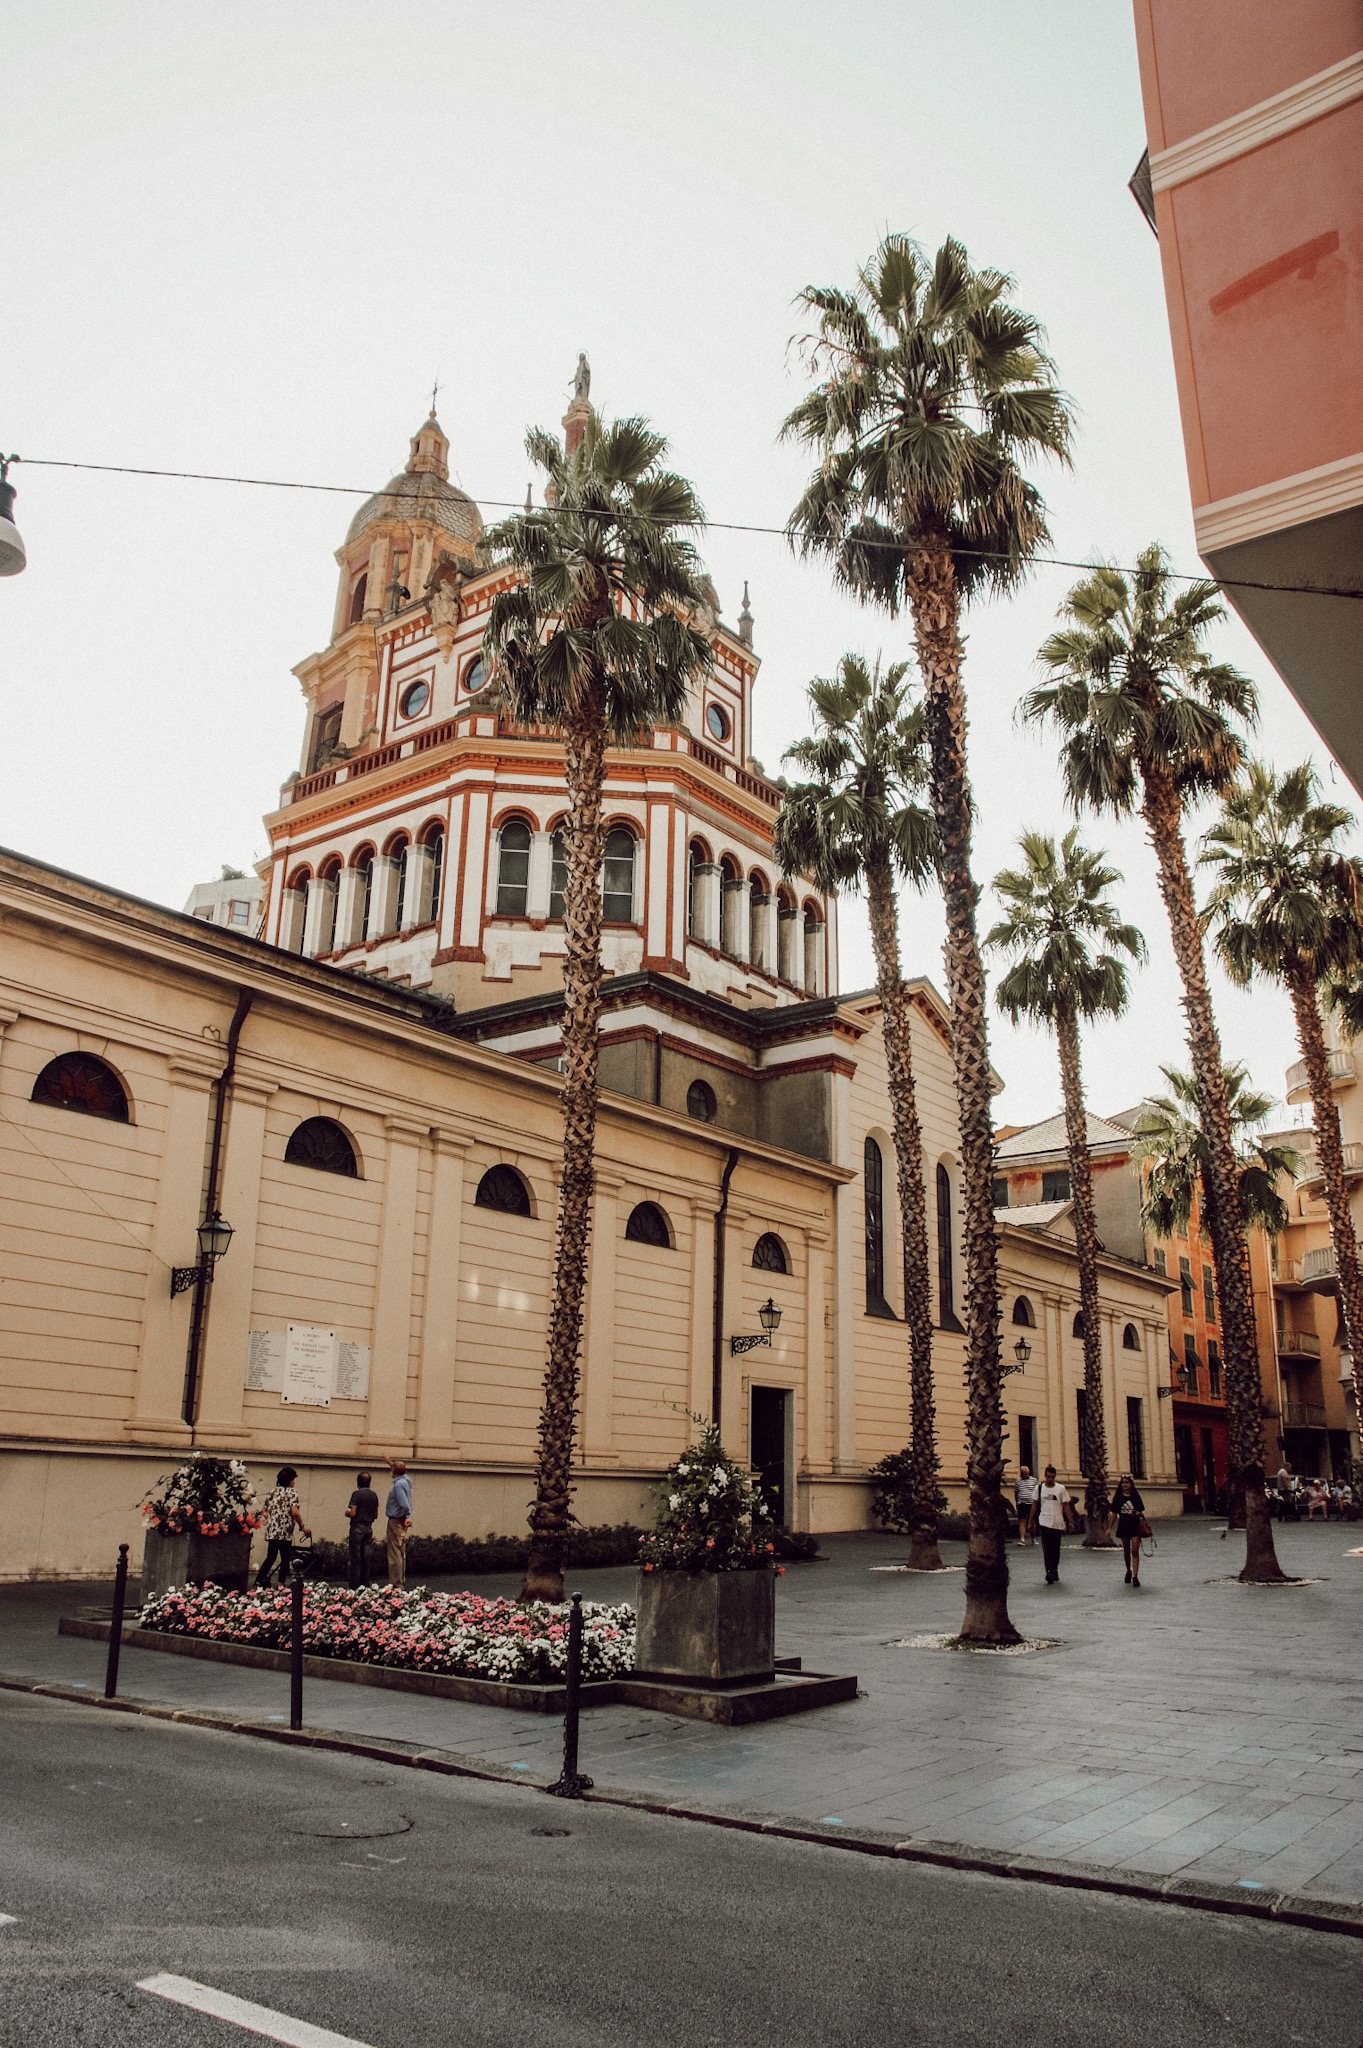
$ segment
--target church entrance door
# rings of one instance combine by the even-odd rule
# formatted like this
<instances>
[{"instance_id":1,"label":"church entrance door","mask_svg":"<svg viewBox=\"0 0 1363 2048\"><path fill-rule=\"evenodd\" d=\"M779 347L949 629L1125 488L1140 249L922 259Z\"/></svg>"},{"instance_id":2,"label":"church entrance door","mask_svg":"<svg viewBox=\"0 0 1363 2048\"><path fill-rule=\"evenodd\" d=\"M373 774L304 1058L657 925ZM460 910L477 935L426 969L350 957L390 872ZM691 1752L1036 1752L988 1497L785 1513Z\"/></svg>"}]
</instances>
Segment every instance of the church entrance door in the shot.
<instances>
[{"instance_id":1,"label":"church entrance door","mask_svg":"<svg viewBox=\"0 0 1363 2048\"><path fill-rule=\"evenodd\" d=\"M784 1389L754 1386L751 1391L750 1461L757 1474L769 1510L779 1526L789 1526L789 1487L788 1478L790 1393Z\"/></svg>"}]
</instances>

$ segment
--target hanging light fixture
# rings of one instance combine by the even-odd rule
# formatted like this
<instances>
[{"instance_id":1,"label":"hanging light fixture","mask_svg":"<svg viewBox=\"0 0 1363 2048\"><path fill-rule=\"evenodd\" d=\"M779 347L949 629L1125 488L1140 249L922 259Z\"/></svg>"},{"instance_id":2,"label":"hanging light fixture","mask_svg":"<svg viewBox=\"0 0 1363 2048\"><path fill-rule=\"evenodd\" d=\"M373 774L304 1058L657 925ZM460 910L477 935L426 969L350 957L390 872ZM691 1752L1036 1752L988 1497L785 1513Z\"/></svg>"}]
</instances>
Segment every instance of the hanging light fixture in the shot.
<instances>
[{"instance_id":1,"label":"hanging light fixture","mask_svg":"<svg viewBox=\"0 0 1363 2048\"><path fill-rule=\"evenodd\" d=\"M8 464L20 458L13 455L0 458L0 576L16 575L26 567L26 553L23 542L13 517L16 489L8 481Z\"/></svg>"},{"instance_id":2,"label":"hanging light fixture","mask_svg":"<svg viewBox=\"0 0 1363 2048\"><path fill-rule=\"evenodd\" d=\"M172 1297L188 1290L202 1278L205 1283L212 1283L216 1261L227 1253L234 1232L233 1226L216 1210L196 1228L200 1257L199 1264L172 1269L171 1291Z\"/></svg>"},{"instance_id":3,"label":"hanging light fixture","mask_svg":"<svg viewBox=\"0 0 1363 2048\"><path fill-rule=\"evenodd\" d=\"M758 1310L758 1317L762 1327L762 1334L746 1334L730 1337L731 1354L740 1355L758 1346L771 1344L773 1334L780 1324L783 1311L769 1295L768 1301Z\"/></svg>"}]
</instances>

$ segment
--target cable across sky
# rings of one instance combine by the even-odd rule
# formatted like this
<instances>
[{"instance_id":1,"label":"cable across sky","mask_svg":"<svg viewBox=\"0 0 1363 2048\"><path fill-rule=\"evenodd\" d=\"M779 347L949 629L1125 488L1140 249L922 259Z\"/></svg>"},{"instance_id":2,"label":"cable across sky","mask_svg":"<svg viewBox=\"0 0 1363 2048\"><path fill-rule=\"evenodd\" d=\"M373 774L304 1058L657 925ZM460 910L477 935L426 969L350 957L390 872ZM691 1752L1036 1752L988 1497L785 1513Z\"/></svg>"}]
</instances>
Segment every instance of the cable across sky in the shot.
<instances>
[{"instance_id":1,"label":"cable across sky","mask_svg":"<svg viewBox=\"0 0 1363 2048\"><path fill-rule=\"evenodd\" d=\"M368 499L394 495L386 490L319 482L180 470L52 458L33 458L14 454L4 459L30 468L45 467L89 472L351 496ZM1218 587L1349 601L1363 602L1363 584L1356 588L1211 577L1204 572L1169 571L1170 579L1189 583L1214 582ZM701 530L753 534L790 540L787 528L760 523L705 518L697 522ZM1110 568L1131 576L1136 570L1103 561L1073 559L1051 555L1035 557L1031 566L1049 566L1091 572ZM514 513L526 510L524 500L500 500L473 493L477 505ZM867 541L861 545L899 549L896 542ZM535 507L539 514L553 514L554 507Z\"/></svg>"}]
</instances>

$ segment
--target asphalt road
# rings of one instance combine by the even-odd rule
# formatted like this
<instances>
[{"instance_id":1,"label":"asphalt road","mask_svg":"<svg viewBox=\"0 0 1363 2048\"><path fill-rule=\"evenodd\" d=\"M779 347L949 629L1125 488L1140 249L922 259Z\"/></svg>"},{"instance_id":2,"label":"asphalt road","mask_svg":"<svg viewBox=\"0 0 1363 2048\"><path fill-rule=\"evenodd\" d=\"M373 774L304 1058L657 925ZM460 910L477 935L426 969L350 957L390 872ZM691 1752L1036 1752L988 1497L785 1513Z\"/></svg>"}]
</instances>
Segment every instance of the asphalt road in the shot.
<instances>
[{"instance_id":1,"label":"asphalt road","mask_svg":"<svg viewBox=\"0 0 1363 2048\"><path fill-rule=\"evenodd\" d=\"M0 1695L0 1916L0 2039L7 2048L240 2048L261 2034L137 1987L164 1973L281 2015L273 2038L321 2045L337 2036L370 2048L467 2048L528 2042L559 2048L689 2048L866 2044L1082 2044L1312 2043L1312 2048L1360 2048L1363 1944L1340 1937L896 1863L606 1807L560 1804L535 1791L441 1778L18 1695ZM288 2030L288 2020L331 2031L324 2037Z\"/></svg>"}]
</instances>

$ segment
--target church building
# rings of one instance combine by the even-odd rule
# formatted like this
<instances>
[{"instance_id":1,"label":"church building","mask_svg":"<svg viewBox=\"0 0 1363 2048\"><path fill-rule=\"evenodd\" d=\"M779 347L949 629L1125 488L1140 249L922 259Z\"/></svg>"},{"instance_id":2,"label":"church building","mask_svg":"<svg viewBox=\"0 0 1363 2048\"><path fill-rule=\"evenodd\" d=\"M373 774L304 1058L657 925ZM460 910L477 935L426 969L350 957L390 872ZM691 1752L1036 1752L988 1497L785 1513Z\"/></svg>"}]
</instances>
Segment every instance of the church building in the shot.
<instances>
[{"instance_id":1,"label":"church building","mask_svg":"<svg viewBox=\"0 0 1363 2048\"><path fill-rule=\"evenodd\" d=\"M480 647L492 600L513 572L487 567L479 508L449 480L449 443L433 412L412 438L406 467L357 511L343 540L329 642L296 667L306 709L301 761L269 816L260 932L168 911L9 853L0 855L0 1576L105 1571L147 1485L192 1446L245 1456L260 1482L285 1458L299 1468L307 1519L336 1535L356 1464L398 1454L412 1464L422 1533L522 1531L531 1493L556 1206L565 786L561 743L488 703ZM729 1449L754 1463L791 1526L826 1531L867 1525L870 1466L906 1442L909 1408L899 1218L880 1009L873 993L839 992L836 903L772 859L780 792L752 754L758 666L746 593L735 628L708 606L715 663L677 724L607 753L600 1117L575 1504L582 1522L637 1520L697 1414L717 1411ZM1072 1223L1064 1201L999 1214L1011 1467L1053 1461L1076 1490L1083 1365ZM933 1245L939 1438L946 1493L964 1493L963 1287L949 1011L926 976L913 982L914 1032ZM1154 1512L1179 1501L1167 1402L1167 1283L1131 1248L1102 1257L1103 1349L1112 1465L1135 1465ZM200 1256L195 1233L217 1215L232 1229L221 1256ZM570 444L588 410L581 392L564 422Z\"/></svg>"}]
</instances>

